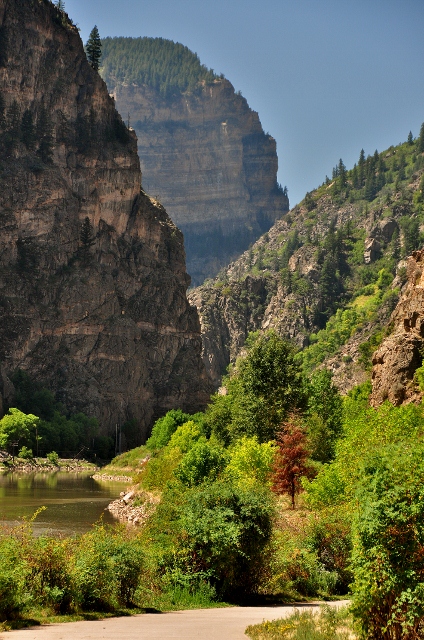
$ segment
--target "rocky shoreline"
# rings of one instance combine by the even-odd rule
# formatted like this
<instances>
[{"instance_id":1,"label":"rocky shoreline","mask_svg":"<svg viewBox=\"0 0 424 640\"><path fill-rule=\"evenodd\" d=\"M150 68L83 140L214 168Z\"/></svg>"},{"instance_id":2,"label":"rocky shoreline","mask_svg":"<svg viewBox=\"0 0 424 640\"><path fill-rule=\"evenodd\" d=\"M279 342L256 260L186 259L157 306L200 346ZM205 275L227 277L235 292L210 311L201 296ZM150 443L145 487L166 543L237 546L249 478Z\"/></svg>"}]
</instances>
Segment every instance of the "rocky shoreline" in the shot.
<instances>
[{"instance_id":1,"label":"rocky shoreline","mask_svg":"<svg viewBox=\"0 0 424 640\"><path fill-rule=\"evenodd\" d=\"M127 483L133 482L133 478L129 476L123 475L115 475L109 474L95 473L92 477L96 480L108 481L121 482L129 482Z\"/></svg>"},{"instance_id":2,"label":"rocky shoreline","mask_svg":"<svg viewBox=\"0 0 424 640\"><path fill-rule=\"evenodd\" d=\"M0 472L9 472L32 473L36 472L47 473L60 471L65 472L72 472L76 473L84 471L89 472L93 472L99 469L95 465L86 461L79 461L63 459L59 460L57 465L51 463L44 459L33 460L17 461L13 462L5 461L0 461Z\"/></svg>"},{"instance_id":3,"label":"rocky shoreline","mask_svg":"<svg viewBox=\"0 0 424 640\"><path fill-rule=\"evenodd\" d=\"M142 491L138 491L134 488L130 488L129 492L121 492L120 498L113 501L109 504L107 508L115 518L133 525L142 525L152 513L159 501L159 498L149 493Z\"/></svg>"}]
</instances>

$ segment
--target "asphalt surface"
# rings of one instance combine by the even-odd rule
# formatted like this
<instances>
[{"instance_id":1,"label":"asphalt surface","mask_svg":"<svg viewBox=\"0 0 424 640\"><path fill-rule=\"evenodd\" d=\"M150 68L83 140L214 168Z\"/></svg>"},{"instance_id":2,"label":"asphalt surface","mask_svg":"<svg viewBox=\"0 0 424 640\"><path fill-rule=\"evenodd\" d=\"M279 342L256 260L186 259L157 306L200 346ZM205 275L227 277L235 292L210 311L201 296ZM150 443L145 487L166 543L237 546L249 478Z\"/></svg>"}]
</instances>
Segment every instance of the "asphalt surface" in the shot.
<instances>
[{"instance_id":1,"label":"asphalt surface","mask_svg":"<svg viewBox=\"0 0 424 640\"><path fill-rule=\"evenodd\" d=\"M244 632L248 625L260 623L264 620L269 620L286 617L293 613L295 609L316 609L319 605L310 603L293 606L277 606L239 607L189 610L173 612L140 614L129 617L110 618L98 621L82 621L39 626L28 629L0 633L1 640L169 640L248 640ZM346 601L330 603L334 606L346 605Z\"/></svg>"}]
</instances>

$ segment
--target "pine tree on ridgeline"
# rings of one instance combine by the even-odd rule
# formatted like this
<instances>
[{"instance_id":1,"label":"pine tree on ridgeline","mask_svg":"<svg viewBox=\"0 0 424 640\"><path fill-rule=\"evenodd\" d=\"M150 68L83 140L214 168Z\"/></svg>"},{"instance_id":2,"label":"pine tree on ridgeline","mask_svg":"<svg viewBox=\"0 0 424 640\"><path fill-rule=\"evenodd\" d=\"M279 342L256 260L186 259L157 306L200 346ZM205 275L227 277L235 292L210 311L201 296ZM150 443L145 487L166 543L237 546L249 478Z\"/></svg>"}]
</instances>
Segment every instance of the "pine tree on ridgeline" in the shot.
<instances>
[{"instance_id":1,"label":"pine tree on ridgeline","mask_svg":"<svg viewBox=\"0 0 424 640\"><path fill-rule=\"evenodd\" d=\"M420 152L424 152L424 122L421 126L418 141L418 151Z\"/></svg>"},{"instance_id":2,"label":"pine tree on ridgeline","mask_svg":"<svg viewBox=\"0 0 424 640\"><path fill-rule=\"evenodd\" d=\"M93 69L98 70L99 68L101 56L101 41L98 29L96 24L91 31L87 42L85 47L87 58L89 62Z\"/></svg>"}]
</instances>

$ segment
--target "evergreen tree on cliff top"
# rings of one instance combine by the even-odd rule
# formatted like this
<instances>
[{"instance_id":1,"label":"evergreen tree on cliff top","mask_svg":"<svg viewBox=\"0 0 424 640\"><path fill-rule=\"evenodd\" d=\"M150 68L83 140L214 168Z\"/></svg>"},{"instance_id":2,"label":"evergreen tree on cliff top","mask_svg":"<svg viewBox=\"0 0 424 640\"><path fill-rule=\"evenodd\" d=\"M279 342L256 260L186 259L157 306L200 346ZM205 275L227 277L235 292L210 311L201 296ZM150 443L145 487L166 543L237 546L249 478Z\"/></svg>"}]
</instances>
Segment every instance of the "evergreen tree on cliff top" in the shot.
<instances>
[{"instance_id":1,"label":"evergreen tree on cliff top","mask_svg":"<svg viewBox=\"0 0 424 640\"><path fill-rule=\"evenodd\" d=\"M100 62L101 54L101 41L98 29L96 25L95 25L90 33L89 38L85 46L87 58L93 69L98 70Z\"/></svg>"}]
</instances>

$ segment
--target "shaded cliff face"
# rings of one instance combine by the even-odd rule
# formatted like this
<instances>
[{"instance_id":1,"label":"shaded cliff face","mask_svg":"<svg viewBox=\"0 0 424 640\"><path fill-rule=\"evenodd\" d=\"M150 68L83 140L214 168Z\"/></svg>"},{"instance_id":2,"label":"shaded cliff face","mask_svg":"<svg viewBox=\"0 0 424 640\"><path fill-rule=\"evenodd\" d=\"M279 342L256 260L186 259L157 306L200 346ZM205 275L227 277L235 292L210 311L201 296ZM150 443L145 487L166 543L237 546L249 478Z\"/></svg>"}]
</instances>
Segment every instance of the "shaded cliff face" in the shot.
<instances>
[{"instance_id":1,"label":"shaded cliff face","mask_svg":"<svg viewBox=\"0 0 424 640\"><path fill-rule=\"evenodd\" d=\"M421 402L423 394L414 378L416 370L422 366L424 341L424 250L414 252L407 262L407 272L408 280L398 304L390 319L393 330L391 334L373 355L372 386L371 404L376 407L387 399L396 406L411 402Z\"/></svg>"},{"instance_id":2,"label":"shaded cliff face","mask_svg":"<svg viewBox=\"0 0 424 640\"><path fill-rule=\"evenodd\" d=\"M195 92L179 94L165 100L159 92L145 85L116 83L108 76L109 91L114 95L118 109L125 119L130 114L131 123L138 135L138 149L146 191L159 197L172 219L184 233L188 270L194 285L198 285L238 256L288 210L288 199L277 184L277 172L278 164L275 139L264 133L257 113L251 110L243 97L236 94L230 82L222 79L200 84Z\"/></svg>"},{"instance_id":3,"label":"shaded cliff face","mask_svg":"<svg viewBox=\"0 0 424 640\"><path fill-rule=\"evenodd\" d=\"M141 438L145 436L153 418L176 406L195 412L207 401L209 385L200 357L201 341L197 311L188 304L185 291L188 285L182 235L168 217L163 207L143 193L135 136L123 124L100 76L88 65L78 32L63 13L47 1L0 0L0 94L6 106L0 126L0 224L0 359L3 393L11 394L5 379L19 367L53 390L69 411L82 411L99 418L104 433L132 417L139 421Z\"/></svg>"}]
</instances>

